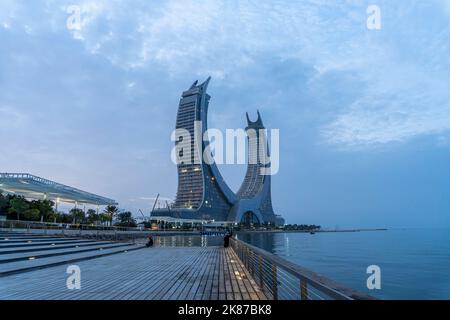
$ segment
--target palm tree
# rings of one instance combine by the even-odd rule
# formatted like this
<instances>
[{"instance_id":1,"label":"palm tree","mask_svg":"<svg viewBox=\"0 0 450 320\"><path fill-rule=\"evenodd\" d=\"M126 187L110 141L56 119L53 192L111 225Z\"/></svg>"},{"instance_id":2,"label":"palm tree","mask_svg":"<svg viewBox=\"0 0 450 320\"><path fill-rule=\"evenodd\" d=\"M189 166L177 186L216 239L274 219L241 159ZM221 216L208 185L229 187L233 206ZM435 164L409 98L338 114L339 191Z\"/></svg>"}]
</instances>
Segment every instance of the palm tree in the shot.
<instances>
[{"instance_id":1,"label":"palm tree","mask_svg":"<svg viewBox=\"0 0 450 320\"><path fill-rule=\"evenodd\" d=\"M118 214L119 210L116 206L112 205L108 205L105 209L103 213L109 217L110 226L112 226L113 217Z\"/></svg>"},{"instance_id":2,"label":"palm tree","mask_svg":"<svg viewBox=\"0 0 450 320\"><path fill-rule=\"evenodd\" d=\"M117 215L119 221L115 224L115 225L123 227L136 227L137 225L136 221L135 220L132 216L132 213L128 211L124 212L122 212Z\"/></svg>"},{"instance_id":3,"label":"palm tree","mask_svg":"<svg viewBox=\"0 0 450 320\"><path fill-rule=\"evenodd\" d=\"M99 219L99 215L97 214L96 210L92 209L88 209L87 214L88 223L95 224L97 223Z\"/></svg>"},{"instance_id":4,"label":"palm tree","mask_svg":"<svg viewBox=\"0 0 450 320\"><path fill-rule=\"evenodd\" d=\"M47 219L47 221L51 222L56 223L57 221L61 216L60 214L55 211L52 211L52 212L48 214Z\"/></svg>"},{"instance_id":5,"label":"palm tree","mask_svg":"<svg viewBox=\"0 0 450 320\"><path fill-rule=\"evenodd\" d=\"M74 208L69 211L71 212L69 212L72 217L74 225L76 223L82 223L85 218L85 214L83 210L78 208Z\"/></svg>"}]
</instances>

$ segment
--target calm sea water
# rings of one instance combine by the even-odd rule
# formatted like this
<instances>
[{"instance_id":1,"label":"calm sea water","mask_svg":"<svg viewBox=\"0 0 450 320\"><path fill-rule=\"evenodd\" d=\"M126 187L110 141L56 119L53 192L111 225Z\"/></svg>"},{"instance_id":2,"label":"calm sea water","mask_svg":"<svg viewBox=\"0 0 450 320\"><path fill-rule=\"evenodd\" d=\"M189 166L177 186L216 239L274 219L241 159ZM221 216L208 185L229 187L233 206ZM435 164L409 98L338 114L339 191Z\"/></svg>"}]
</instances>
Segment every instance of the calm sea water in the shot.
<instances>
[{"instance_id":1,"label":"calm sea water","mask_svg":"<svg viewBox=\"0 0 450 320\"><path fill-rule=\"evenodd\" d=\"M313 235L306 233L248 233L238 234L238 238L273 253L355 289L365 292L373 296L384 299L450 299L450 229L396 229L384 231L317 233ZM366 286L367 277L366 270L369 265L378 265L381 269L381 290L368 290Z\"/></svg>"}]
</instances>

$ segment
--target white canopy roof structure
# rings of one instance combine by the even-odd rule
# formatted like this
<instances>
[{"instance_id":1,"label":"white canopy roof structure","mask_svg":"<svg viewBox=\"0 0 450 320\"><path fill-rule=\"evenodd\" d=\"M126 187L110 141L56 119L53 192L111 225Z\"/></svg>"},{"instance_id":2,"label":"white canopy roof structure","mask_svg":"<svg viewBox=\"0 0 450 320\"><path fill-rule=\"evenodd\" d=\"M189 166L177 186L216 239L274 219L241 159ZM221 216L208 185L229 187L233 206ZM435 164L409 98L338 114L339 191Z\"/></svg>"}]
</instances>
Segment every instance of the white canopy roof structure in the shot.
<instances>
[{"instance_id":1,"label":"white canopy roof structure","mask_svg":"<svg viewBox=\"0 0 450 320\"><path fill-rule=\"evenodd\" d=\"M117 205L117 201L97 195L71 187L26 173L0 173L0 192L22 196L28 199L42 200L45 199L60 202L79 204L102 205Z\"/></svg>"}]
</instances>

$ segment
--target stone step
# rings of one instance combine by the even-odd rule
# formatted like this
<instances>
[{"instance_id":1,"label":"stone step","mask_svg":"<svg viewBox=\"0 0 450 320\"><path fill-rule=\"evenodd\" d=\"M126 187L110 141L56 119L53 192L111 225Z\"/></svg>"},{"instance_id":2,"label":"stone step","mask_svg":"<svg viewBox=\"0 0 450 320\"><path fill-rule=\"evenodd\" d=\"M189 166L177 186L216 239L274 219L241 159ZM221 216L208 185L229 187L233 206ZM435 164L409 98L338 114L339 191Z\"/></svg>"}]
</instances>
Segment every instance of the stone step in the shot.
<instances>
[{"instance_id":1,"label":"stone step","mask_svg":"<svg viewBox=\"0 0 450 320\"><path fill-rule=\"evenodd\" d=\"M50 240L42 241L38 241L34 242L34 240L31 240L25 241L21 243L16 243L8 244L7 242L3 243L0 243L0 250L4 249L5 248L20 248L27 247L36 246L36 244L43 245L52 245L80 243L84 243L95 242L95 240L84 240L80 239L76 240L69 240L63 239L65 240L57 241Z\"/></svg>"},{"instance_id":2,"label":"stone step","mask_svg":"<svg viewBox=\"0 0 450 320\"><path fill-rule=\"evenodd\" d=\"M70 255L56 256L33 260L19 261L10 263L0 264L0 277L3 277L15 274L27 272L38 269L48 268L50 267L83 261L111 255L137 250L144 248L146 246L130 244L129 245L108 249L81 253Z\"/></svg>"},{"instance_id":3,"label":"stone step","mask_svg":"<svg viewBox=\"0 0 450 320\"><path fill-rule=\"evenodd\" d=\"M14 243L28 243L28 241L37 242L51 241L53 242L73 240L81 240L77 238L71 238L51 237L21 237L19 238L0 238L0 245L2 244L9 243L13 244Z\"/></svg>"},{"instance_id":4,"label":"stone step","mask_svg":"<svg viewBox=\"0 0 450 320\"><path fill-rule=\"evenodd\" d=\"M95 246L72 248L60 249L40 251L20 253L12 252L9 254L5 254L0 256L0 264L8 263L13 262L25 260L32 260L39 259L56 256L75 254L85 252L97 251L101 249L103 250L113 248L128 246L131 244L129 243L99 243Z\"/></svg>"},{"instance_id":5,"label":"stone step","mask_svg":"<svg viewBox=\"0 0 450 320\"><path fill-rule=\"evenodd\" d=\"M14 247L8 248L4 248L0 249L0 255L8 254L13 253L19 253L30 252L54 250L62 249L95 246L99 244L106 244L117 243L110 241L94 241L90 242L77 242L69 244L65 244L57 243L53 246L52 244L48 245L42 245L41 243L37 243L33 246L29 246L20 248Z\"/></svg>"}]
</instances>

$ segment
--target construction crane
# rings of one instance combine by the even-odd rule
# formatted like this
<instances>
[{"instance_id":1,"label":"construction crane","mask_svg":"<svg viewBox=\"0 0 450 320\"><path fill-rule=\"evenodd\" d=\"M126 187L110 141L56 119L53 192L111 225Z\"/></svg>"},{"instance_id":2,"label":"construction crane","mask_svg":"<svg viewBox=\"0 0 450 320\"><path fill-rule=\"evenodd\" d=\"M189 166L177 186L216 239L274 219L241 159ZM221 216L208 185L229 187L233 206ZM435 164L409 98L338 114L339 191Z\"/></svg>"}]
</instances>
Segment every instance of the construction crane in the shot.
<instances>
[{"instance_id":1,"label":"construction crane","mask_svg":"<svg viewBox=\"0 0 450 320\"><path fill-rule=\"evenodd\" d=\"M153 207L151 211L151 215L153 213L156 205L159 198L160 194L158 193L154 203Z\"/></svg>"}]
</instances>

